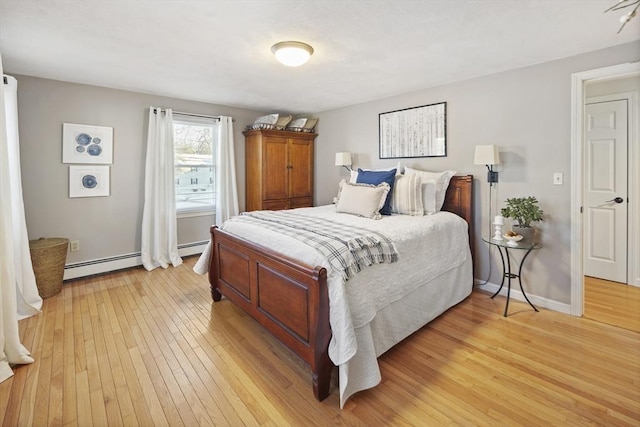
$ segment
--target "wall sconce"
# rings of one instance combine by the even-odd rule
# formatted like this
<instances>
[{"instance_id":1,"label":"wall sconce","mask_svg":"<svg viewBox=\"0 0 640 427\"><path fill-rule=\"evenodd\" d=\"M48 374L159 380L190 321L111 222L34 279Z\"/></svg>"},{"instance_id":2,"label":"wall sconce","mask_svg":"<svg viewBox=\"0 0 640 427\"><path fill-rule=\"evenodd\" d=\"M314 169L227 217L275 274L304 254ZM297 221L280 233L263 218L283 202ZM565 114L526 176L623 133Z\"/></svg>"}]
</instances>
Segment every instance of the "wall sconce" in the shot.
<instances>
[{"instance_id":1,"label":"wall sconce","mask_svg":"<svg viewBox=\"0 0 640 427\"><path fill-rule=\"evenodd\" d=\"M351 167L352 163L351 154L350 152L338 152L335 156L335 166L342 166L346 168L347 170L352 171Z\"/></svg>"},{"instance_id":2,"label":"wall sconce","mask_svg":"<svg viewBox=\"0 0 640 427\"><path fill-rule=\"evenodd\" d=\"M498 172L493 170L493 165L496 165L500 163L499 158L499 153L497 147L494 145L479 145L475 147L475 157L474 164L479 165L485 164L488 169L487 180L491 186L498 181Z\"/></svg>"}]
</instances>

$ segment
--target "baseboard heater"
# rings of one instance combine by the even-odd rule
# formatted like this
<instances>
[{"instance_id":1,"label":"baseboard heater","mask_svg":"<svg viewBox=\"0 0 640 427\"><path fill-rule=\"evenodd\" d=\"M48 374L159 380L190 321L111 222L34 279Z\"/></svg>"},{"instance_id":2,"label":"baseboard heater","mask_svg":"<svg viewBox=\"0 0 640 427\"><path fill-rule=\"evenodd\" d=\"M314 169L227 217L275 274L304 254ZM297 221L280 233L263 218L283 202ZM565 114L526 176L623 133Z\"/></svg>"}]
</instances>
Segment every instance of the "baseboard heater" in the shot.
<instances>
[{"instance_id":1,"label":"baseboard heater","mask_svg":"<svg viewBox=\"0 0 640 427\"><path fill-rule=\"evenodd\" d=\"M98 259L79 262L66 264L63 279L68 280L92 275L105 273L131 267L142 265L141 252L134 252L136 253L125 254ZM201 241L178 245L179 256L188 256L202 253L208 242L209 241Z\"/></svg>"}]
</instances>

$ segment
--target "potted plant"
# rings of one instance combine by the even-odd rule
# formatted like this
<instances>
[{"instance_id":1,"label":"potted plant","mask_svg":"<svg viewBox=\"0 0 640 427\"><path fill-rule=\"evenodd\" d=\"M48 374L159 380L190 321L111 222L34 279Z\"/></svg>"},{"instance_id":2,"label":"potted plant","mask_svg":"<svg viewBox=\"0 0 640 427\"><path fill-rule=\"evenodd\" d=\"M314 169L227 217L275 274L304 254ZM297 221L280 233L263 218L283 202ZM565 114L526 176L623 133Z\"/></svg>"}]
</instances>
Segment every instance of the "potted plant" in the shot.
<instances>
[{"instance_id":1,"label":"potted plant","mask_svg":"<svg viewBox=\"0 0 640 427\"><path fill-rule=\"evenodd\" d=\"M518 223L512 226L513 231L523 236L523 242L533 242L535 230L530 223L537 221L543 221L543 211L539 208L537 199L532 196L527 197L511 198L506 199L506 207L501 209L501 215L514 220Z\"/></svg>"}]
</instances>

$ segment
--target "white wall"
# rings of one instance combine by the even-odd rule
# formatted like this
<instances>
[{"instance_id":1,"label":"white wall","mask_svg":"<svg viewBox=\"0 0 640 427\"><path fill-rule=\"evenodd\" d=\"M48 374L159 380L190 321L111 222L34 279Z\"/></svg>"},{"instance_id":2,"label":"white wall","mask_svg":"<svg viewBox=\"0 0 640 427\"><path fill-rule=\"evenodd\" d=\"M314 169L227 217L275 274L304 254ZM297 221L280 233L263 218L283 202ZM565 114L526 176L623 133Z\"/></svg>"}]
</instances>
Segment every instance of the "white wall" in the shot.
<instances>
[{"instance_id":1,"label":"white wall","mask_svg":"<svg viewBox=\"0 0 640 427\"><path fill-rule=\"evenodd\" d=\"M237 172L241 207L244 207L244 140L242 129L263 113L250 110L183 100L125 91L23 76L14 74L18 81L18 100L22 179L28 233L31 240L41 237L63 237L80 241L80 251L68 253L67 264L106 258L139 252L140 248L144 187L144 169L146 150L146 137L149 106L172 108L177 111L216 115L225 115L234 117ZM111 195L107 197L69 199L68 194L68 164L62 164L62 126L64 122L114 127L114 158L111 167ZM212 216L178 219L178 244L208 240Z\"/></svg>"},{"instance_id":2,"label":"white wall","mask_svg":"<svg viewBox=\"0 0 640 427\"><path fill-rule=\"evenodd\" d=\"M447 101L447 158L402 159L404 165L429 170L456 169L460 174L475 174L476 251L475 277L484 281L488 276L491 283L500 283L501 265L496 251L491 257L487 245L481 242L480 236L490 234L488 222L489 198L485 167L473 165L475 145L494 144L500 147L499 183L494 188L493 197L497 204L492 211L503 206L505 198L535 195L545 213L545 221L538 224L541 231L544 248L529 257L523 271L525 290L550 306L557 303L567 310L570 303L570 243L571 99L571 74L578 72L640 59L640 41L577 56L506 72L320 113L316 153L316 204L330 203L336 192L338 180L346 176L346 170L333 166L335 151L352 151L356 167L394 166L398 160L378 158L378 113ZM556 172L564 173L564 186L553 185L552 176ZM489 277L490 258L492 265Z\"/></svg>"}]
</instances>

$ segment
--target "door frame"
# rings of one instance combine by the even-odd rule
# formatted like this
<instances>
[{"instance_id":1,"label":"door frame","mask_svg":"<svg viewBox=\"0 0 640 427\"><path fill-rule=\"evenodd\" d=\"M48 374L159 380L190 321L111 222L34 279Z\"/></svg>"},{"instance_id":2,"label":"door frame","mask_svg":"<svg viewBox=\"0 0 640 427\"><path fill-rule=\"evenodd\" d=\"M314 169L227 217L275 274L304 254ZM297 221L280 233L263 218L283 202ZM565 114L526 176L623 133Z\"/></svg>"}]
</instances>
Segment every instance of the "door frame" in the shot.
<instances>
[{"instance_id":1,"label":"door frame","mask_svg":"<svg viewBox=\"0 0 640 427\"><path fill-rule=\"evenodd\" d=\"M601 81L633 76L640 73L640 62L633 62L575 73L571 77L571 247L571 314L575 316L582 316L584 291L583 278L583 222L581 210L583 203L583 164L584 160L583 147L583 134L585 103L585 82ZM629 204L629 212L640 212L639 205L640 189L638 183L640 179L640 167L629 168L630 177L628 190L632 204ZM629 146L629 157L635 165L640 165L640 151L637 147L638 127L638 121L634 120L634 124L630 123ZM629 233L640 233L640 228L639 220L629 221ZM637 117L637 98L635 103L629 103L628 117ZM640 243L635 241L635 245L630 252L636 257L640 257ZM633 275L640 275L636 270Z\"/></svg>"}]
</instances>

